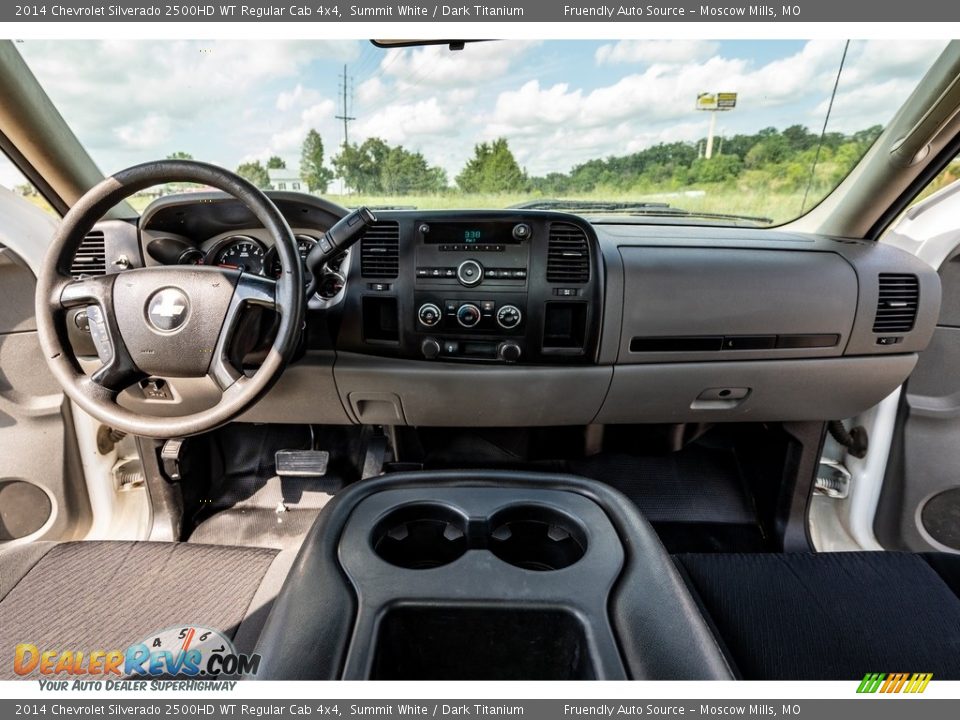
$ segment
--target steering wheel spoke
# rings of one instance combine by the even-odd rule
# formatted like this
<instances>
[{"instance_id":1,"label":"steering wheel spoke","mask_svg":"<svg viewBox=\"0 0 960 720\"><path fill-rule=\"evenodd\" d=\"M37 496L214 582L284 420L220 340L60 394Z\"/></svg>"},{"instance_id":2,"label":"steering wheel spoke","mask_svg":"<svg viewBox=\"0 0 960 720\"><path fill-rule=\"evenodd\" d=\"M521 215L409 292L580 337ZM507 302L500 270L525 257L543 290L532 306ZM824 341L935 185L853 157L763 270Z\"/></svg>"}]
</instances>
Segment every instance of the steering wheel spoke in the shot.
<instances>
[{"instance_id":1,"label":"steering wheel spoke","mask_svg":"<svg viewBox=\"0 0 960 720\"><path fill-rule=\"evenodd\" d=\"M112 288L116 275L105 275L103 276L88 276L77 279L69 278L61 278L61 282L54 287L53 296L50 300L50 307L61 310L96 304L105 310L112 297Z\"/></svg>"},{"instance_id":2,"label":"steering wheel spoke","mask_svg":"<svg viewBox=\"0 0 960 720\"><path fill-rule=\"evenodd\" d=\"M277 311L278 305L276 297L277 283L272 279L243 272L239 277L216 345L208 374L216 383L222 392L226 392L245 378L242 367L237 367L238 362L230 359L230 351L244 310L250 306L256 306Z\"/></svg>"}]
</instances>

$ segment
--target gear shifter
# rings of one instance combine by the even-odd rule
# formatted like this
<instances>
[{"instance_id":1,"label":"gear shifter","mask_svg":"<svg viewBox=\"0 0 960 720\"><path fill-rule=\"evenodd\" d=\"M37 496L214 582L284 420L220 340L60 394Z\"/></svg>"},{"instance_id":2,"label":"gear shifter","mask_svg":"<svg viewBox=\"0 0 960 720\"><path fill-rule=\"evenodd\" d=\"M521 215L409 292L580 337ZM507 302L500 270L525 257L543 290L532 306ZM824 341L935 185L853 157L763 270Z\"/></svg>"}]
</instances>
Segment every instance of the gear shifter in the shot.
<instances>
[{"instance_id":1,"label":"gear shifter","mask_svg":"<svg viewBox=\"0 0 960 720\"><path fill-rule=\"evenodd\" d=\"M306 258L306 269L312 278L307 291L307 298L312 297L316 290L318 280L323 265L336 254L345 250L359 240L367 229L378 220L368 208L361 206L343 217L322 236Z\"/></svg>"}]
</instances>

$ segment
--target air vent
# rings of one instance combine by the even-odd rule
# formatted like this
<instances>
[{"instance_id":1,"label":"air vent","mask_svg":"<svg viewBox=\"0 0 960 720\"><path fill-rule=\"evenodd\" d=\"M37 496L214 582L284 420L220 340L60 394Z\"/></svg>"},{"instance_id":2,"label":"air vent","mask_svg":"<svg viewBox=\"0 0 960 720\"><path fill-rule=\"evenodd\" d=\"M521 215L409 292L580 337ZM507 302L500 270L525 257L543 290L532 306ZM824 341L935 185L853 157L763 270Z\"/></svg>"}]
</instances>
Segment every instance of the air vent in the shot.
<instances>
[{"instance_id":1,"label":"air vent","mask_svg":"<svg viewBox=\"0 0 960 720\"><path fill-rule=\"evenodd\" d=\"M879 297L873 329L874 333L896 333L907 332L913 329L918 309L919 293L918 277L911 274L883 274L879 274Z\"/></svg>"},{"instance_id":2,"label":"air vent","mask_svg":"<svg viewBox=\"0 0 960 720\"><path fill-rule=\"evenodd\" d=\"M581 228L569 223L553 223L550 228L548 248L547 273L547 282L568 284L573 283L587 283L590 278L590 259L587 235Z\"/></svg>"},{"instance_id":3,"label":"air vent","mask_svg":"<svg viewBox=\"0 0 960 720\"><path fill-rule=\"evenodd\" d=\"M395 221L383 221L375 224L367 229L361 241L361 273L364 278L392 279L398 277L399 255L399 223Z\"/></svg>"},{"instance_id":4,"label":"air vent","mask_svg":"<svg viewBox=\"0 0 960 720\"><path fill-rule=\"evenodd\" d=\"M99 275L106 275L106 263L104 233L100 231L92 231L87 234L76 252L71 267L71 273L74 277Z\"/></svg>"}]
</instances>

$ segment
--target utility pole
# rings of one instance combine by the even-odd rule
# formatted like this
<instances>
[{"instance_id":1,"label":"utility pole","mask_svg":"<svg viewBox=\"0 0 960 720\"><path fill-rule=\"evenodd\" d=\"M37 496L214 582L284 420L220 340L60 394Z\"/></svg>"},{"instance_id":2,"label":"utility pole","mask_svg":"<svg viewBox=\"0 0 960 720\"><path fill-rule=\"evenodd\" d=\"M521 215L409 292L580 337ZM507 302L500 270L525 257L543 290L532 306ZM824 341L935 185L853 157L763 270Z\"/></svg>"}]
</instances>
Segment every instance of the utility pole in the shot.
<instances>
[{"instance_id":1,"label":"utility pole","mask_svg":"<svg viewBox=\"0 0 960 720\"><path fill-rule=\"evenodd\" d=\"M350 115L348 110L349 108L348 98L349 88L349 80L347 72L347 64L343 65L343 74L341 79L342 101L342 114L334 117L343 121L343 149L346 150L348 143L348 123L356 118ZM344 180L341 176L340 181L340 188L341 194L344 194L346 189Z\"/></svg>"},{"instance_id":2,"label":"utility pole","mask_svg":"<svg viewBox=\"0 0 960 720\"><path fill-rule=\"evenodd\" d=\"M347 65L343 65L343 72L341 85L342 93L342 115L336 115L335 118L343 121L343 145L345 148L348 144L348 123L356 118L349 115L348 108L348 87L349 79L347 73Z\"/></svg>"}]
</instances>

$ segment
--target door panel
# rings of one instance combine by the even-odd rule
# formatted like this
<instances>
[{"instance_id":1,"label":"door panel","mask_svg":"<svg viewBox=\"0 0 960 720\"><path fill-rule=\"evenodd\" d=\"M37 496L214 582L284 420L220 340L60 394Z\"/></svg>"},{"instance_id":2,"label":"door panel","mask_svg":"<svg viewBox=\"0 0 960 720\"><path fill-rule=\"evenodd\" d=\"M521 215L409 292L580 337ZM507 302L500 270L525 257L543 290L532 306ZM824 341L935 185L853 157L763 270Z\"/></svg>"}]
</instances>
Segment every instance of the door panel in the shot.
<instances>
[{"instance_id":1,"label":"door panel","mask_svg":"<svg viewBox=\"0 0 960 720\"><path fill-rule=\"evenodd\" d=\"M960 254L955 254L940 267L942 286L942 306L937 328L929 347L920 355L918 364L906 385L902 397L897 429L875 523L876 538L886 547L922 551L934 549L960 551Z\"/></svg>"},{"instance_id":2,"label":"door panel","mask_svg":"<svg viewBox=\"0 0 960 720\"><path fill-rule=\"evenodd\" d=\"M35 279L33 273L11 250L0 245L0 547L7 542L29 539L63 539L81 536L89 524L89 509L67 413L68 406L59 387L49 372L38 341L33 308Z\"/></svg>"}]
</instances>

